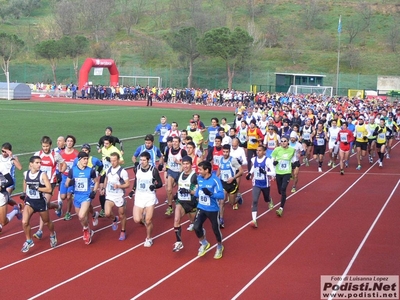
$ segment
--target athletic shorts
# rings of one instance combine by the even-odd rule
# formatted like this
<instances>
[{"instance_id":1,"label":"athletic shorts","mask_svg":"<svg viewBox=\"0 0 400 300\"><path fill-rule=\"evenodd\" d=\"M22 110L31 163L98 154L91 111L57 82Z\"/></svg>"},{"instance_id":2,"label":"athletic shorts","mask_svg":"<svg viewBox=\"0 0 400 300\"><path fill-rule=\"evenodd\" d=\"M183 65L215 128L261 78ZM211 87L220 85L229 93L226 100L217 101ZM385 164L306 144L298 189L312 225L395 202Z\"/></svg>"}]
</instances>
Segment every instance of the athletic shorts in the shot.
<instances>
[{"instance_id":1,"label":"athletic shorts","mask_svg":"<svg viewBox=\"0 0 400 300\"><path fill-rule=\"evenodd\" d=\"M43 212L48 210L46 198L37 199L33 199L27 198L25 200L25 205L26 205L30 206L33 210L35 212Z\"/></svg>"},{"instance_id":2,"label":"athletic shorts","mask_svg":"<svg viewBox=\"0 0 400 300\"><path fill-rule=\"evenodd\" d=\"M368 146L368 142L367 141L365 142L360 142L356 141L356 148L361 148L361 150L366 151Z\"/></svg>"},{"instance_id":3,"label":"athletic shorts","mask_svg":"<svg viewBox=\"0 0 400 300\"><path fill-rule=\"evenodd\" d=\"M106 197L106 201L108 201L113 202L115 206L119 208L120 207L124 206L126 203L126 202L123 196L119 196L121 197Z\"/></svg>"},{"instance_id":4,"label":"athletic shorts","mask_svg":"<svg viewBox=\"0 0 400 300\"><path fill-rule=\"evenodd\" d=\"M376 143L376 147L377 149L381 149L381 147L386 145L386 143Z\"/></svg>"},{"instance_id":5,"label":"athletic shorts","mask_svg":"<svg viewBox=\"0 0 400 300\"><path fill-rule=\"evenodd\" d=\"M9 196L8 192L0 192L0 207L4 206L5 205L9 202Z\"/></svg>"},{"instance_id":6,"label":"athletic shorts","mask_svg":"<svg viewBox=\"0 0 400 300\"><path fill-rule=\"evenodd\" d=\"M134 205L140 208L150 207L154 205L158 204L158 200L155 194L154 195L150 195L146 194L144 195L137 192L136 191Z\"/></svg>"},{"instance_id":7,"label":"athletic shorts","mask_svg":"<svg viewBox=\"0 0 400 300\"><path fill-rule=\"evenodd\" d=\"M300 168L300 161L298 161L291 163L292 169L292 170L296 168Z\"/></svg>"},{"instance_id":8,"label":"athletic shorts","mask_svg":"<svg viewBox=\"0 0 400 300\"><path fill-rule=\"evenodd\" d=\"M326 150L326 145L322 145L324 146L314 146L313 149L313 154L316 155L324 155Z\"/></svg>"},{"instance_id":9,"label":"athletic shorts","mask_svg":"<svg viewBox=\"0 0 400 300\"><path fill-rule=\"evenodd\" d=\"M180 173L181 172L176 172L169 169L167 169L167 177L171 176L174 180L176 182L178 182L179 177Z\"/></svg>"},{"instance_id":10,"label":"athletic shorts","mask_svg":"<svg viewBox=\"0 0 400 300\"><path fill-rule=\"evenodd\" d=\"M193 196L191 201L184 201L176 200L176 205L181 205L185 212L185 214L190 213L196 213L197 209L197 207L198 201L193 199L194 198Z\"/></svg>"},{"instance_id":11,"label":"athletic shorts","mask_svg":"<svg viewBox=\"0 0 400 300\"><path fill-rule=\"evenodd\" d=\"M372 139L368 139L368 145L371 146L374 141L376 141L376 137Z\"/></svg>"},{"instance_id":12,"label":"athletic shorts","mask_svg":"<svg viewBox=\"0 0 400 300\"><path fill-rule=\"evenodd\" d=\"M74 190L74 186L71 186L67 188L65 185L66 181L68 177L66 175L62 174L62 180L59 186L60 194L63 195L67 194L72 194Z\"/></svg>"},{"instance_id":13,"label":"athletic shorts","mask_svg":"<svg viewBox=\"0 0 400 300\"><path fill-rule=\"evenodd\" d=\"M91 202L92 199L89 198L89 194L85 195L76 195L75 193L73 201L74 207L79 208L81 208L82 203L87 202Z\"/></svg>"},{"instance_id":14,"label":"athletic shorts","mask_svg":"<svg viewBox=\"0 0 400 300\"><path fill-rule=\"evenodd\" d=\"M230 183L228 183L224 181L220 181L222 182L223 189L228 193L231 194L235 194L238 190L238 186L236 180L234 180Z\"/></svg>"}]
</instances>

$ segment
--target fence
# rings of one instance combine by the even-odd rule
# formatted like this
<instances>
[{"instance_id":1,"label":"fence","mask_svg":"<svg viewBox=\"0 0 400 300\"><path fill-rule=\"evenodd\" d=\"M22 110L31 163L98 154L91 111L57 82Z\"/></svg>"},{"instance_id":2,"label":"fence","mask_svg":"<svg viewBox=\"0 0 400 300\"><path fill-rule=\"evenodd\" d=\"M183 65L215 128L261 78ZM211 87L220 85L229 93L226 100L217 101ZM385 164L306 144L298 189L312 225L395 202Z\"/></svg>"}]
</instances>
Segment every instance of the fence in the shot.
<instances>
[{"instance_id":1,"label":"fence","mask_svg":"<svg viewBox=\"0 0 400 300\"><path fill-rule=\"evenodd\" d=\"M119 68L120 75L143 76L158 76L162 78L162 87L186 87L188 74L188 70L182 68L178 69L170 68L149 68L145 69L134 66L123 66ZM235 71L235 76L233 82L233 88L239 90L249 90L250 85L257 85L257 90L275 92L275 71L268 70L262 71L255 71L245 67L244 69ZM41 82L50 83L54 81L50 65L18 64L11 64L10 69L10 80L14 82L23 82L32 83ZM210 69L198 65L194 71L193 80L193 87L197 88L218 89L223 89L227 88L228 83L225 69L220 67ZM348 89L376 90L377 86L377 75L345 74L340 74L339 78L338 91L338 95L347 95ZM58 83L65 84L72 82L77 83L75 72L72 65L59 64L56 73ZM92 68L89 76L91 81L95 84L109 84L109 75L107 71L103 72L103 76L94 76ZM336 87L336 80L336 74L326 74L320 73L325 76L323 85ZM144 86L148 83L147 79L137 79L136 83ZM0 81L6 81L4 74L0 74ZM336 94L336 88L333 93Z\"/></svg>"}]
</instances>

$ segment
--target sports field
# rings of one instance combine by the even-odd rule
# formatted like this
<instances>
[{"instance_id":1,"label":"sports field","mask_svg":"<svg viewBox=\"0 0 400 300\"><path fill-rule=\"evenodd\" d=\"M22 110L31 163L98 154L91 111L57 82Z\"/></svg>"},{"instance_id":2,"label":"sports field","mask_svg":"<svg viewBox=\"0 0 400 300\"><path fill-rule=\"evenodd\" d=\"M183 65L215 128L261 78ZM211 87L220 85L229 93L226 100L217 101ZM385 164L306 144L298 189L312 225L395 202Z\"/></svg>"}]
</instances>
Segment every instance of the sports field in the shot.
<instances>
[{"instance_id":1,"label":"sports field","mask_svg":"<svg viewBox=\"0 0 400 300\"><path fill-rule=\"evenodd\" d=\"M20 101L0 101L0 109L2 113L1 124L2 131L1 138L1 144L8 141L13 147L13 154L18 156L25 170L27 169L29 157L36 151L41 149L40 138L45 135L52 137L54 148L58 136L72 135L76 137L78 151L81 144L88 143L92 145L92 155L100 157L95 147L100 137L104 135L105 128L110 125L113 129L113 134L123 140L125 167L131 165L131 158L136 147L143 143L143 135L153 133L155 127L159 122L162 115L167 116L169 123L178 121L179 129L185 129L198 106L189 106L185 109L156 107L156 103L153 107L139 106L133 102L127 102L127 106L115 106L111 100L102 105L100 100L94 106L92 101L85 103L65 98L57 103L52 102ZM232 119L234 114L226 111L200 111L201 118L206 125L210 124L210 118L215 117ZM22 172L17 171L17 183L16 192L21 191ZM155 140L158 146L158 136Z\"/></svg>"}]
</instances>

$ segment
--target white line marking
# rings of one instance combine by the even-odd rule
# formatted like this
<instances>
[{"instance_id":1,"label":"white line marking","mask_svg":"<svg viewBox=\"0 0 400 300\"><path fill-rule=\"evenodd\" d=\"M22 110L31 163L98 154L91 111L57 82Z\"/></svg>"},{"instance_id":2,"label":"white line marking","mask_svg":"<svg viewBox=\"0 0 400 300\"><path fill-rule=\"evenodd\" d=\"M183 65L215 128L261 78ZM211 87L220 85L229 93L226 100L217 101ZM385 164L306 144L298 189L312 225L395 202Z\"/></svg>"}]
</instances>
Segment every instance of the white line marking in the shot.
<instances>
[{"instance_id":1,"label":"white line marking","mask_svg":"<svg viewBox=\"0 0 400 300\"><path fill-rule=\"evenodd\" d=\"M344 278L348 273L356 259L358 255L365 243L375 226L382 214L389 202L392 198L395 191L399 185L400 184L400 180L399 180L393 189L391 193L382 207L380 211L372 224L363 239L360 244L349 263L342 276ZM343 282L343 279L341 279L338 283L339 288ZM328 299L330 300L335 298L331 296ZM333 292L335 296L337 291Z\"/></svg>"},{"instance_id":2,"label":"white line marking","mask_svg":"<svg viewBox=\"0 0 400 300\"><path fill-rule=\"evenodd\" d=\"M115 111L119 111L128 109L131 110L136 108L125 107L127 108L121 109L113 108L107 109L87 110L64 111L57 110L51 111L43 110L23 109L14 109L2 108L2 111L14 111L29 112L40 113L44 113L49 114L47 113L56 114L73 114L82 113L86 114L89 112L100 112Z\"/></svg>"},{"instance_id":3,"label":"white line marking","mask_svg":"<svg viewBox=\"0 0 400 300\"><path fill-rule=\"evenodd\" d=\"M333 202L316 218L299 234L292 241L265 267L236 294L232 299L236 299L243 294L243 292L247 290L248 287L252 285L255 281L277 261L280 257L284 255L291 246L304 235L304 233L308 231L313 225L333 207L355 184L363 178L366 174L376 163L375 163L368 169L350 186Z\"/></svg>"}]
</instances>

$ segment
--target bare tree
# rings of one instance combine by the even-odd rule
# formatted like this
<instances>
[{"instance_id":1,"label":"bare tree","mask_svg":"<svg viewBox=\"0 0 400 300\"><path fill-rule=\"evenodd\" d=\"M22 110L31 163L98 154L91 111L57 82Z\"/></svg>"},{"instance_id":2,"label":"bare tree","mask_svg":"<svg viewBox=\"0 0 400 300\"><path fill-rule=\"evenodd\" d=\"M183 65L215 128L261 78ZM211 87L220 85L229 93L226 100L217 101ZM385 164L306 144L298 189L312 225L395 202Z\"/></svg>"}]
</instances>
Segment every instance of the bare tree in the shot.
<instances>
[{"instance_id":1,"label":"bare tree","mask_svg":"<svg viewBox=\"0 0 400 300\"><path fill-rule=\"evenodd\" d=\"M364 23L364 25L363 27L368 30L369 33L371 30L371 26L373 18L373 14L372 7L370 3L365 1L360 1L362 2L358 3L358 7L357 11L358 11L361 17L361 19Z\"/></svg>"},{"instance_id":2,"label":"bare tree","mask_svg":"<svg viewBox=\"0 0 400 300\"><path fill-rule=\"evenodd\" d=\"M86 13L86 25L93 33L96 43L100 43L99 42L100 37L104 36L107 30L108 20L110 15L113 11L114 5L115 0L83 0L82 3Z\"/></svg>"},{"instance_id":3,"label":"bare tree","mask_svg":"<svg viewBox=\"0 0 400 300\"><path fill-rule=\"evenodd\" d=\"M267 18L267 24L265 28L265 34L266 44L267 44L269 48L271 48L275 46L279 43L279 39L282 32L282 23L280 19L272 16Z\"/></svg>"},{"instance_id":4,"label":"bare tree","mask_svg":"<svg viewBox=\"0 0 400 300\"><path fill-rule=\"evenodd\" d=\"M344 50L342 61L348 64L348 65L351 69L352 70L358 68L361 64L361 58L359 49L352 45L349 45L349 46L345 52Z\"/></svg>"},{"instance_id":5,"label":"bare tree","mask_svg":"<svg viewBox=\"0 0 400 300\"><path fill-rule=\"evenodd\" d=\"M366 29L365 24L362 23L364 22L356 17L353 17L349 22L347 26L347 31L349 38L349 44L352 44L357 35Z\"/></svg>"},{"instance_id":6,"label":"bare tree","mask_svg":"<svg viewBox=\"0 0 400 300\"><path fill-rule=\"evenodd\" d=\"M77 0L61 0L63 1L56 2L53 8L53 12L55 20L61 31L63 35L72 35L77 32L79 22L77 22L79 14L82 8L80 6L81 1Z\"/></svg>"},{"instance_id":7,"label":"bare tree","mask_svg":"<svg viewBox=\"0 0 400 300\"><path fill-rule=\"evenodd\" d=\"M323 22L324 14L323 14L326 9L327 9L326 2L323 0L303 0L302 21L303 19L304 23L305 29L310 30L308 29L318 28Z\"/></svg>"},{"instance_id":8,"label":"bare tree","mask_svg":"<svg viewBox=\"0 0 400 300\"><path fill-rule=\"evenodd\" d=\"M400 23L398 22L393 22L390 27L388 37L387 37L390 48L392 52L397 52L397 49L400 43Z\"/></svg>"},{"instance_id":9,"label":"bare tree","mask_svg":"<svg viewBox=\"0 0 400 300\"><path fill-rule=\"evenodd\" d=\"M116 0L117 2L116 4L118 8L119 13L118 17L120 21L124 26L128 35L131 34L131 30L134 25L138 24L140 17L142 16L145 2L144 0Z\"/></svg>"}]
</instances>

